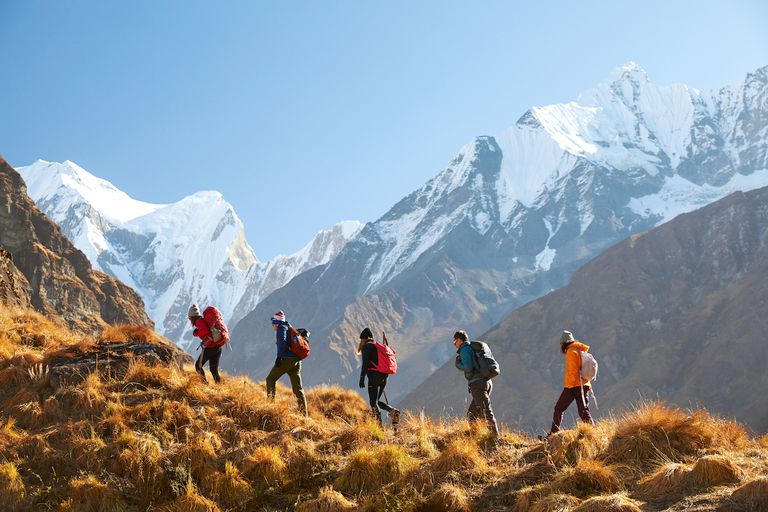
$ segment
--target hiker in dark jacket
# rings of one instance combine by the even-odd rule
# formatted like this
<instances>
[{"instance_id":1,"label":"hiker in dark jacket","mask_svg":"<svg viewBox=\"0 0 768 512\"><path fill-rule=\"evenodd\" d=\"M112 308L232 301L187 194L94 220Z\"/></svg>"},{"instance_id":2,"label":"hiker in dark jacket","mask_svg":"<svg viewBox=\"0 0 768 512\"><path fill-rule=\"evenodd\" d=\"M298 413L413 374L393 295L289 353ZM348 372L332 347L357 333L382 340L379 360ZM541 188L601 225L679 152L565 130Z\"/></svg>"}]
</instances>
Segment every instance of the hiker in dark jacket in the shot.
<instances>
[{"instance_id":1,"label":"hiker in dark jacket","mask_svg":"<svg viewBox=\"0 0 768 512\"><path fill-rule=\"evenodd\" d=\"M362 364L359 385L360 388L364 388L366 374L368 378L368 390L369 400L373 414L379 423L382 424L381 412L380 409L383 409L389 413L393 427L398 426L400 415L400 410L392 407L387 403L380 401L387 383L388 374L375 370L379 362L378 352L375 346L372 331L367 327L361 332L359 345L357 351L362 354Z\"/></svg>"},{"instance_id":2,"label":"hiker in dark jacket","mask_svg":"<svg viewBox=\"0 0 768 512\"><path fill-rule=\"evenodd\" d=\"M476 421L480 419L485 419L493 436L498 438L499 432L490 401L490 396L493 386L491 380L483 377L479 371L474 352L468 340L468 335L466 331L460 330L453 335L453 343L457 350L455 365L457 369L462 370L467 381L472 400L467 412L467 416L470 421Z\"/></svg>"},{"instance_id":3,"label":"hiker in dark jacket","mask_svg":"<svg viewBox=\"0 0 768 512\"><path fill-rule=\"evenodd\" d=\"M594 425L589 408L589 400L588 393L591 389L590 380L581 378L581 360L580 351L589 352L589 346L575 340L572 333L566 330L562 332L560 340L560 350L565 356L564 388L554 408L553 420L550 431L550 435L559 431L565 412L572 402L576 401L579 415L582 421Z\"/></svg>"},{"instance_id":4,"label":"hiker in dark jacket","mask_svg":"<svg viewBox=\"0 0 768 512\"><path fill-rule=\"evenodd\" d=\"M210 327L205 321L197 304L193 304L188 311L188 317L194 329L193 336L200 338L201 342L202 351L195 363L195 368L201 377L203 381L207 383L207 379L203 367L207 362L209 365L209 370L215 382L220 384L221 380L218 370L219 363L223 348L222 346L212 347L205 346L213 341L213 336L211 332Z\"/></svg>"},{"instance_id":5,"label":"hiker in dark jacket","mask_svg":"<svg viewBox=\"0 0 768 512\"><path fill-rule=\"evenodd\" d=\"M301 359L290 350L290 342L288 334L288 329L289 325L286 319L284 312L278 311L271 319L276 334L277 356L274 367L271 370L266 378L267 395L269 400L274 400L276 392L276 382L283 375L287 373L290 380L293 392L296 397L299 409L303 415L307 415L307 404L302 385L301 372ZM304 329L297 330L306 337L310 334Z\"/></svg>"}]
</instances>

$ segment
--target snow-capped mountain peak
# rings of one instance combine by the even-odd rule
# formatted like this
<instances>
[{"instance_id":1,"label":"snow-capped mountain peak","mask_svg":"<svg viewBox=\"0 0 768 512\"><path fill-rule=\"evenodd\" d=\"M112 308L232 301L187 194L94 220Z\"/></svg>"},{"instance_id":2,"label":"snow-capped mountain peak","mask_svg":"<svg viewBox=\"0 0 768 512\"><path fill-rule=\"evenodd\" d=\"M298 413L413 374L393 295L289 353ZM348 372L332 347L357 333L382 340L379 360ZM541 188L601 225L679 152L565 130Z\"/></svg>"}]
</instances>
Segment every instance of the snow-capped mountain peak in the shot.
<instances>
[{"instance_id":1,"label":"snow-capped mountain peak","mask_svg":"<svg viewBox=\"0 0 768 512\"><path fill-rule=\"evenodd\" d=\"M268 262L260 262L246 239L243 224L231 204L217 191L199 191L170 204L153 204L135 200L106 180L97 177L71 161L60 163L39 160L32 165L18 169L38 207L59 224L73 243L86 254L95 267L118 278L139 292L159 332L180 343L189 327L185 312L192 302L216 305L230 322L237 307L247 308L304 270L326 263L360 230L361 225L353 221L342 223L327 231L322 231L303 249L291 256L280 256Z\"/></svg>"}]
</instances>

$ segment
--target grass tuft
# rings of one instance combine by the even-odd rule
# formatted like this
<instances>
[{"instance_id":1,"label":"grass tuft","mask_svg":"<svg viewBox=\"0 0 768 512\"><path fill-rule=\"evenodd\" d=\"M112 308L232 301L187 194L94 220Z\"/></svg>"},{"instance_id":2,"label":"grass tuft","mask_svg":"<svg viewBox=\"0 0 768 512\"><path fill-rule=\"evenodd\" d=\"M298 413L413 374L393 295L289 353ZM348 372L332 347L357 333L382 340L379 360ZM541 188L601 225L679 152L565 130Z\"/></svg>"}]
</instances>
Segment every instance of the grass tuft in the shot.
<instances>
[{"instance_id":1,"label":"grass tuft","mask_svg":"<svg viewBox=\"0 0 768 512\"><path fill-rule=\"evenodd\" d=\"M356 504L346 498L340 493L336 491L331 487L323 487L320 491L318 497L299 504L296 509L296 512L351 512L357 510Z\"/></svg>"}]
</instances>

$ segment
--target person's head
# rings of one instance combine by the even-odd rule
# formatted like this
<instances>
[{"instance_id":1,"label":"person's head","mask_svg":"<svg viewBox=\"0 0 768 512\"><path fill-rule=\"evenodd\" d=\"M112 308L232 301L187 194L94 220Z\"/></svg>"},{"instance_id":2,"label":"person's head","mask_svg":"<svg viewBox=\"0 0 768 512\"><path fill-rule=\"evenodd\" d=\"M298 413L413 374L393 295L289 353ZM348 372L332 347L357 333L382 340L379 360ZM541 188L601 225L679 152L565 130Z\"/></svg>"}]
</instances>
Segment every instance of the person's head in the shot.
<instances>
[{"instance_id":1,"label":"person's head","mask_svg":"<svg viewBox=\"0 0 768 512\"><path fill-rule=\"evenodd\" d=\"M460 331L455 332L453 336L453 342L455 347L458 348L460 345L468 340L468 336L467 332L463 330L458 330Z\"/></svg>"},{"instance_id":2,"label":"person's head","mask_svg":"<svg viewBox=\"0 0 768 512\"><path fill-rule=\"evenodd\" d=\"M561 352L565 353L568 348L575 340L573 334L567 330L563 330L560 339L560 346Z\"/></svg>"},{"instance_id":3,"label":"person's head","mask_svg":"<svg viewBox=\"0 0 768 512\"><path fill-rule=\"evenodd\" d=\"M190 307L188 311L188 318L193 325L197 319L202 317L199 307L196 303L193 303Z\"/></svg>"},{"instance_id":4,"label":"person's head","mask_svg":"<svg viewBox=\"0 0 768 512\"><path fill-rule=\"evenodd\" d=\"M277 330L278 325L282 323L286 322L286 318L285 313L281 310L280 310L272 316L271 320L274 330Z\"/></svg>"},{"instance_id":5,"label":"person's head","mask_svg":"<svg viewBox=\"0 0 768 512\"><path fill-rule=\"evenodd\" d=\"M361 332L359 337L360 339L357 351L358 355L362 350L363 346L369 341L373 341L373 333L369 327L365 327Z\"/></svg>"}]
</instances>

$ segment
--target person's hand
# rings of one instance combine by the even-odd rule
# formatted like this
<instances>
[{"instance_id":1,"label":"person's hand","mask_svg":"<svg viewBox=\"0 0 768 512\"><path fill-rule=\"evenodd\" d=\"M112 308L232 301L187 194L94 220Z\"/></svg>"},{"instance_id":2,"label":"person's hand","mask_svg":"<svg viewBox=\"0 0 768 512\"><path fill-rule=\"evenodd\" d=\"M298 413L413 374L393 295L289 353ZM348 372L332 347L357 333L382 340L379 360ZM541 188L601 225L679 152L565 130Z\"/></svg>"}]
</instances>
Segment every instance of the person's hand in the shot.
<instances>
[{"instance_id":1,"label":"person's hand","mask_svg":"<svg viewBox=\"0 0 768 512\"><path fill-rule=\"evenodd\" d=\"M365 378L363 377L361 377L359 382L359 386L360 388L364 388L365 386Z\"/></svg>"}]
</instances>

